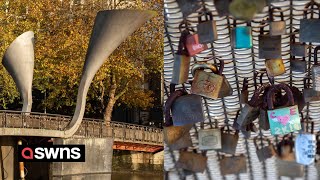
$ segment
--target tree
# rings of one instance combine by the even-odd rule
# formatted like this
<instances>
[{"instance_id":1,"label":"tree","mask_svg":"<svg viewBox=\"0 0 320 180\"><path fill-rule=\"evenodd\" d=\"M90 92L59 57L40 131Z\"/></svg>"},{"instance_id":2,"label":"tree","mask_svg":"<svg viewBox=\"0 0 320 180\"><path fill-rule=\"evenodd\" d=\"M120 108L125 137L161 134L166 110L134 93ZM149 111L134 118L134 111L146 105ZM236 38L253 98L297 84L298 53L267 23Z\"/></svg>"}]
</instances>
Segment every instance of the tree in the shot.
<instances>
[{"instance_id":1,"label":"tree","mask_svg":"<svg viewBox=\"0 0 320 180\"><path fill-rule=\"evenodd\" d=\"M86 114L92 114L98 112L103 115L104 119L108 121L111 119L112 110L115 105L124 104L130 107L134 107L145 108L152 107L154 99L152 92L141 88L144 81L150 78L150 74L161 72L163 57L163 46L162 29L163 25L162 14L162 2L159 0L151 1L114 1L110 0L97 3L93 1L87 1L83 4L75 3L70 5L70 1L61 1L43 0L39 1L19 0L21 1L0 2L0 48L2 53L15 38L22 33L29 30L33 30L36 35L35 58L36 56L33 88L47 93L47 98L38 105L40 107L47 107L49 112L68 114L75 107L77 92L88 43L96 14L99 10L106 9L119 9L123 8L142 9L153 9L158 12L158 16L154 18L136 32L126 41L107 59L105 63L96 75L90 88L87 98L87 105ZM2 104L11 103L18 97L13 82L2 68L0 72L0 83L4 84L4 88L0 88L0 93ZM9 91L10 95L6 95Z\"/></svg>"}]
</instances>

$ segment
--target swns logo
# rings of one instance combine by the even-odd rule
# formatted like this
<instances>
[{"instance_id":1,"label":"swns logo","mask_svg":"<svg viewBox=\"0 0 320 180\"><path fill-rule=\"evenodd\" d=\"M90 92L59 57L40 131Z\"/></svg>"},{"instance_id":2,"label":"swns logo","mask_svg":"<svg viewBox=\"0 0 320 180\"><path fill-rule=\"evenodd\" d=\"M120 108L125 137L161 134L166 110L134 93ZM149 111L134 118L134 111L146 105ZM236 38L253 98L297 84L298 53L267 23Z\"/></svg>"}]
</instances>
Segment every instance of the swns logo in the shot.
<instances>
[{"instance_id":1,"label":"swns logo","mask_svg":"<svg viewBox=\"0 0 320 180\"><path fill-rule=\"evenodd\" d=\"M29 146L19 145L18 148L18 161L21 162L85 162L85 145L64 145L36 146Z\"/></svg>"}]
</instances>

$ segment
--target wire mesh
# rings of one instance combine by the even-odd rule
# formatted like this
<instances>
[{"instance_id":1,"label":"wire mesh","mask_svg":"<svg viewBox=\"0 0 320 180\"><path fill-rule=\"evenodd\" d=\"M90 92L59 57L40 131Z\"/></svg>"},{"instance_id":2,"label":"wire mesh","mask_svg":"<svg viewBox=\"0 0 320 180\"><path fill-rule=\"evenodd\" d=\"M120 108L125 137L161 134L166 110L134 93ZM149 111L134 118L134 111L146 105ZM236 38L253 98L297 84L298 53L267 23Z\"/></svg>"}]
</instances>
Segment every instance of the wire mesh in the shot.
<instances>
[{"instance_id":1,"label":"wire mesh","mask_svg":"<svg viewBox=\"0 0 320 180\"><path fill-rule=\"evenodd\" d=\"M303 88L303 77L310 77L310 69L313 63L313 50L315 46L320 45L315 43L309 44L307 60L307 73L301 73L290 71L290 35L297 29L299 29L299 23L303 16L304 5L309 1L289 1L275 2L270 5L265 7L262 13L257 14L251 23L253 40L253 47L250 49L233 49L231 46L231 39L230 35L234 20L232 17L219 17L212 0L201 0L202 8L205 8L212 13L217 26L218 38L214 43L208 44L209 48L194 57L191 64L202 61L204 57L215 55L215 59L208 63L214 63L222 59L225 63L224 74L233 88L233 95L223 98L215 100L203 98L204 112L206 119L203 126L199 123L195 124L193 129L190 132L194 146L189 149L194 149L198 150L198 142L197 131L202 128L206 129L210 128L210 124L217 120L219 127L227 124L232 125L237 112L243 106L239 103L240 97L240 92L244 78L248 78L249 82L249 99L259 83L254 76L255 71L265 68L265 59L258 59L258 36L260 33L261 21L268 18L268 10L271 6L280 7L286 22L286 35L282 35L282 57L287 72L282 75L275 77L275 83L284 82L298 87L301 92ZM252 133L248 140L241 135L237 146L236 154L245 153L247 160L247 174L221 176L220 169L216 151L211 150L207 151L208 163L208 167L204 173L198 173L185 176L185 174L181 169L177 169L174 165L180 154L176 151L172 151L165 147L165 170L167 171L169 179L250 179L291 179L286 177L279 177L277 173L277 168L275 162L275 157L269 159L264 162L259 162L253 140L260 133L277 142L277 138L271 135L269 131L260 130L258 133ZM164 85L167 93L172 76L173 64L173 56L177 49L180 35L178 26L183 19L182 14L175 0L164 0L164 16L165 20L164 35ZM303 110L304 117L315 121L315 133L319 130L320 109L319 102L314 102L308 103ZM315 165L305 166L305 177L296 179L306 179L313 180L320 179L320 175ZM192 28L196 29L198 22L198 13L193 13L186 18L190 23ZM245 26L246 22L236 20L237 26ZM190 91L190 84L186 83L185 88ZM319 16L318 12L314 11L314 19ZM263 77L263 83L268 82L267 77ZM275 14L274 17L279 20L279 14ZM190 72L188 80L192 80L192 75ZM267 31L269 27L267 23L264 28ZM169 94L166 93L165 100ZM177 89L182 88L181 84ZM307 85L310 86L310 80Z\"/></svg>"}]
</instances>

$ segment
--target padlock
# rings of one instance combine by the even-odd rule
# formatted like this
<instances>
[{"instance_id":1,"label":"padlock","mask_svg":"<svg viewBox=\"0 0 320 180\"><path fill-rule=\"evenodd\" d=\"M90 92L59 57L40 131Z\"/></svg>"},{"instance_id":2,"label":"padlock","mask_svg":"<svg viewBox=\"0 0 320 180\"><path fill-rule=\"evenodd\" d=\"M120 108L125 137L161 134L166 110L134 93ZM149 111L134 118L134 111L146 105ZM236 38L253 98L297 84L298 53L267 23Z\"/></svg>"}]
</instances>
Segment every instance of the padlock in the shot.
<instances>
[{"instance_id":1,"label":"padlock","mask_svg":"<svg viewBox=\"0 0 320 180\"><path fill-rule=\"evenodd\" d=\"M199 150L208 150L221 149L221 133L220 129L214 128L216 129L201 129L198 131L199 141Z\"/></svg>"},{"instance_id":2,"label":"padlock","mask_svg":"<svg viewBox=\"0 0 320 180\"><path fill-rule=\"evenodd\" d=\"M261 23L260 34L258 38L259 40L259 58L262 59L281 59L282 57L281 52L281 35L272 36L269 34L263 34L264 32L264 27Z\"/></svg>"},{"instance_id":3,"label":"padlock","mask_svg":"<svg viewBox=\"0 0 320 180\"><path fill-rule=\"evenodd\" d=\"M171 107L173 123L174 126L181 126L189 124L193 124L198 122L202 122L205 120L204 118L202 100L201 96L200 96L193 94L187 94L179 97L174 101Z\"/></svg>"},{"instance_id":4,"label":"padlock","mask_svg":"<svg viewBox=\"0 0 320 180\"><path fill-rule=\"evenodd\" d=\"M227 130L225 130L225 126L221 128L221 140L222 146L220 150L217 151L230 154L235 154L237 145L238 143L239 136L239 132L238 130L233 134L232 135L230 128L229 130L229 126L227 126Z\"/></svg>"},{"instance_id":5,"label":"padlock","mask_svg":"<svg viewBox=\"0 0 320 180\"><path fill-rule=\"evenodd\" d=\"M295 36L298 31L297 29L296 31L294 31L290 37L291 38L290 41L290 52L291 56L298 56L305 57L307 56L307 52L308 46L305 44L307 43L295 42L296 36Z\"/></svg>"},{"instance_id":6,"label":"padlock","mask_svg":"<svg viewBox=\"0 0 320 180\"><path fill-rule=\"evenodd\" d=\"M267 160L267 159L272 157L277 154L276 153L275 149L273 145L269 139L260 139L261 149L258 145L257 140L258 137L255 137L253 141L256 148L256 153L260 162ZM264 142L266 144L261 144Z\"/></svg>"},{"instance_id":7,"label":"padlock","mask_svg":"<svg viewBox=\"0 0 320 180\"><path fill-rule=\"evenodd\" d=\"M231 33L232 46L236 49L249 48L253 47L252 46L252 29L249 25L249 23L248 22L247 26L240 26L236 27L236 20L234 20L234 26Z\"/></svg>"},{"instance_id":8,"label":"padlock","mask_svg":"<svg viewBox=\"0 0 320 180\"><path fill-rule=\"evenodd\" d=\"M281 83L280 84L272 86L272 87L267 94L268 104L268 117L270 125L271 133L273 135L287 134L288 133L300 130L301 129L300 118L298 107L297 105L294 105L294 100L292 92L290 89L290 87L285 84ZM285 90L286 93L288 97L289 105L288 107L282 107L275 109L274 108L272 97L273 94L276 89L281 90L281 89Z\"/></svg>"},{"instance_id":9,"label":"padlock","mask_svg":"<svg viewBox=\"0 0 320 180\"><path fill-rule=\"evenodd\" d=\"M269 130L270 128L270 123L269 123L267 111L263 109L260 109L259 120L259 127L264 130Z\"/></svg>"},{"instance_id":10,"label":"padlock","mask_svg":"<svg viewBox=\"0 0 320 180\"><path fill-rule=\"evenodd\" d=\"M307 102L320 101L320 91L316 91L312 88L308 88L307 85L307 79L311 79L306 77L303 81L304 81L303 97L305 102Z\"/></svg>"},{"instance_id":11,"label":"padlock","mask_svg":"<svg viewBox=\"0 0 320 180\"><path fill-rule=\"evenodd\" d=\"M312 67L311 72L312 74L313 88L315 91L320 91L320 64L319 66L317 56L319 49L320 51L320 46L317 46L314 50L314 65Z\"/></svg>"},{"instance_id":12,"label":"padlock","mask_svg":"<svg viewBox=\"0 0 320 180\"><path fill-rule=\"evenodd\" d=\"M221 175L225 176L226 175L236 174L247 173L247 170L246 157L242 154L238 156L234 156L228 157L223 155L219 161L220 167L220 169Z\"/></svg>"},{"instance_id":13,"label":"padlock","mask_svg":"<svg viewBox=\"0 0 320 180\"><path fill-rule=\"evenodd\" d=\"M282 59L280 58L276 59L267 59L265 62L266 69L269 76L273 77L284 74L286 71L285 72L285 67Z\"/></svg>"},{"instance_id":14,"label":"padlock","mask_svg":"<svg viewBox=\"0 0 320 180\"><path fill-rule=\"evenodd\" d=\"M186 49L184 46L186 39L186 38L189 33L187 30L185 30L181 32L181 34L179 42L178 50L174 56L174 61L172 77L171 83L176 84L180 84L185 83L188 79L190 63L190 55L189 57Z\"/></svg>"},{"instance_id":15,"label":"padlock","mask_svg":"<svg viewBox=\"0 0 320 180\"><path fill-rule=\"evenodd\" d=\"M241 90L240 99L240 103L243 104L248 103L248 98L249 94L248 87L248 78L244 78L243 81L243 85Z\"/></svg>"},{"instance_id":16,"label":"padlock","mask_svg":"<svg viewBox=\"0 0 320 180\"><path fill-rule=\"evenodd\" d=\"M212 43L216 40L218 39L217 36L216 22L213 19L213 15L210 13L212 12L207 12L203 15L210 20L204 21L201 18L204 16L199 15L199 23L197 26L197 30L199 41L199 43L204 44L208 43Z\"/></svg>"},{"instance_id":17,"label":"padlock","mask_svg":"<svg viewBox=\"0 0 320 180\"><path fill-rule=\"evenodd\" d=\"M312 12L317 10L320 14L320 6L317 2L313 1L310 2L305 5L304 15L304 19L300 19L300 36L299 38L300 42L304 42L319 43L320 41L320 35L319 31L320 27L320 15L318 19L307 19L307 17L308 11L312 11Z\"/></svg>"},{"instance_id":18,"label":"padlock","mask_svg":"<svg viewBox=\"0 0 320 180\"><path fill-rule=\"evenodd\" d=\"M192 68L192 73L194 77L194 79L192 83L191 90L192 94L195 94L203 96L209 98L214 99L221 98L227 96L232 95L233 92L231 87L229 83L222 73L224 66L224 62L220 60L220 67L218 72L216 68L214 65L203 63L199 63L195 64ZM213 72L209 73L199 69L209 69Z\"/></svg>"},{"instance_id":19,"label":"padlock","mask_svg":"<svg viewBox=\"0 0 320 180\"><path fill-rule=\"evenodd\" d=\"M229 6L232 0L214 0L214 4L218 14L220 17L229 15Z\"/></svg>"},{"instance_id":20,"label":"padlock","mask_svg":"<svg viewBox=\"0 0 320 180\"><path fill-rule=\"evenodd\" d=\"M189 34L191 35L187 35L189 36L187 37L185 46L186 46L188 53L189 56L194 56L199 53L208 48L206 44L202 44L199 42L199 38L198 34Z\"/></svg>"},{"instance_id":21,"label":"padlock","mask_svg":"<svg viewBox=\"0 0 320 180\"><path fill-rule=\"evenodd\" d=\"M300 164L306 165L310 165L315 161L316 151L316 137L314 133L313 135L314 123L315 122L311 122L311 133L307 133L307 130L305 130L305 133L300 133L296 136L295 141L295 154L296 162Z\"/></svg>"},{"instance_id":22,"label":"padlock","mask_svg":"<svg viewBox=\"0 0 320 180\"><path fill-rule=\"evenodd\" d=\"M291 91L294 96L293 95L294 99L294 105L297 105L298 107L299 112L300 112L304 109L305 105L305 101L302 93L297 87L293 86L289 86L289 87ZM287 104L288 100L288 96L286 93L285 95L281 97L280 104L280 105L284 105Z\"/></svg>"},{"instance_id":23,"label":"padlock","mask_svg":"<svg viewBox=\"0 0 320 180\"><path fill-rule=\"evenodd\" d=\"M286 161L278 159L276 159L276 164L278 175L279 176L284 176L293 178L298 177L304 177L304 166L295 162Z\"/></svg>"},{"instance_id":24,"label":"padlock","mask_svg":"<svg viewBox=\"0 0 320 180\"><path fill-rule=\"evenodd\" d=\"M280 9L282 8L276 7L272 7L274 8L270 8L269 13L270 23L269 21L270 29L270 35L274 36L278 35L282 35L286 34L286 21L285 23L284 18L283 11ZM279 10L281 19L280 21L274 21L274 18L273 14L275 10L275 9Z\"/></svg>"},{"instance_id":25,"label":"padlock","mask_svg":"<svg viewBox=\"0 0 320 180\"><path fill-rule=\"evenodd\" d=\"M295 56L290 56L290 67L292 71L297 72L303 73L307 72L307 69L305 57L304 57L300 59L296 59Z\"/></svg>"},{"instance_id":26,"label":"padlock","mask_svg":"<svg viewBox=\"0 0 320 180\"><path fill-rule=\"evenodd\" d=\"M193 13L194 13L201 8L201 6L198 0L176 0L177 3L183 15L183 17L186 17Z\"/></svg>"},{"instance_id":27,"label":"padlock","mask_svg":"<svg viewBox=\"0 0 320 180\"><path fill-rule=\"evenodd\" d=\"M201 154L193 153L195 152L180 151L180 155L178 160L176 163L176 167L179 168L183 168L183 169L191 171L195 173L198 172L202 172L206 169L207 165L207 157Z\"/></svg>"},{"instance_id":28,"label":"padlock","mask_svg":"<svg viewBox=\"0 0 320 180\"><path fill-rule=\"evenodd\" d=\"M250 0L234 0L230 3L229 7L229 11L232 16L236 19L249 21L253 19L254 15L258 12L257 5L254 1ZM262 1L260 0L259 0L260 2Z\"/></svg>"},{"instance_id":29,"label":"padlock","mask_svg":"<svg viewBox=\"0 0 320 180\"><path fill-rule=\"evenodd\" d=\"M286 134L288 135L283 136L282 140L277 144L277 155L278 159L280 159L284 161L288 161L295 162L295 155L293 151L294 143L292 135Z\"/></svg>"}]
</instances>

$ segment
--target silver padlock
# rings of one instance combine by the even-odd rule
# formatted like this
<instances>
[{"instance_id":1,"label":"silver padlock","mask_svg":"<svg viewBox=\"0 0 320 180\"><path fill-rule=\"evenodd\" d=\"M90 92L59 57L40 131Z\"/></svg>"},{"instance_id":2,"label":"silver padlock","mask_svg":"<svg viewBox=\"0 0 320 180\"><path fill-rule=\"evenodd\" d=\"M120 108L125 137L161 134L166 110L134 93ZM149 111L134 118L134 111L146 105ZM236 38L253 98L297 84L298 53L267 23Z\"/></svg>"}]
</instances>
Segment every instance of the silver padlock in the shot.
<instances>
[{"instance_id":1,"label":"silver padlock","mask_svg":"<svg viewBox=\"0 0 320 180\"><path fill-rule=\"evenodd\" d=\"M210 12L206 12L204 15L206 20L205 21L203 20L202 19L203 16L199 15L198 21L199 19L199 23L197 26L197 30L199 41L202 44L208 43L212 43L216 40L218 39L217 36L216 22L213 20L213 16Z\"/></svg>"},{"instance_id":2,"label":"silver padlock","mask_svg":"<svg viewBox=\"0 0 320 180\"><path fill-rule=\"evenodd\" d=\"M259 58L262 59L281 59L282 57L281 52L281 35L273 36L272 36L269 34L264 34L264 27L262 23L261 25L259 39Z\"/></svg>"},{"instance_id":3,"label":"silver padlock","mask_svg":"<svg viewBox=\"0 0 320 180\"><path fill-rule=\"evenodd\" d=\"M202 150L208 150L221 149L221 133L220 129L216 128L214 129L201 129L198 131L199 139L199 149Z\"/></svg>"},{"instance_id":4,"label":"silver padlock","mask_svg":"<svg viewBox=\"0 0 320 180\"><path fill-rule=\"evenodd\" d=\"M305 42L320 43L320 35L319 31L320 27L320 15L318 19L313 18L309 19L307 19L307 15L308 11L318 11L319 14L320 12L320 6L317 2L313 1L312 1L308 3L307 3L304 9L304 18L300 20L300 42Z\"/></svg>"},{"instance_id":5,"label":"silver padlock","mask_svg":"<svg viewBox=\"0 0 320 180\"><path fill-rule=\"evenodd\" d=\"M286 24L284 20L283 10L282 12L281 8L277 7L272 7L274 8L270 8L269 12L270 22L270 35L274 36L275 35L282 35L286 34ZM279 10L281 19L280 21L274 21L274 18L273 14L275 9Z\"/></svg>"},{"instance_id":6,"label":"silver padlock","mask_svg":"<svg viewBox=\"0 0 320 180\"><path fill-rule=\"evenodd\" d=\"M290 52L291 56L298 56L305 57L307 56L307 52L308 46L307 47L306 43L297 42L295 41L296 37L296 33L300 32L297 30L295 30L290 37L291 38L290 41Z\"/></svg>"}]
</instances>

